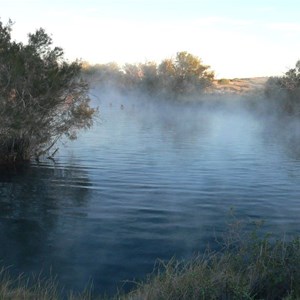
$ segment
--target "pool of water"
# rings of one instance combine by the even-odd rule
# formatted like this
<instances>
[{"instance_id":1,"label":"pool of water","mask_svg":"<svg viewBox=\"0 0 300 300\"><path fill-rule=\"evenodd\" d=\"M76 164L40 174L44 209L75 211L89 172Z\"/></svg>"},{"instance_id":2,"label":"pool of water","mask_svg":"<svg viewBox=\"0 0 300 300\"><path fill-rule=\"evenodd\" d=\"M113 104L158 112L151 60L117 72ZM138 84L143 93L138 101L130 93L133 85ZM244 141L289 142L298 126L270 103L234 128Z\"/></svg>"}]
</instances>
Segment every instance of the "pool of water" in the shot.
<instances>
[{"instance_id":1,"label":"pool of water","mask_svg":"<svg viewBox=\"0 0 300 300\"><path fill-rule=\"evenodd\" d=\"M230 208L234 208L236 216L243 219L265 219L267 230L289 234L300 233L300 168L299 125L297 121L289 121L283 124L268 117L248 112L239 105L212 107L200 105L184 105L149 103L127 100L122 109L120 100L110 102L102 100L101 105L101 117L92 129L81 134L76 141L60 145L55 162L47 160L11 169L0 169L0 259L2 264L10 267L13 273L23 272L27 274L51 271L67 289L81 290L91 279L97 292L113 293L128 280L142 279L151 271L157 259L169 259L174 255L179 258L187 258L204 249L207 243L224 231Z\"/></svg>"}]
</instances>

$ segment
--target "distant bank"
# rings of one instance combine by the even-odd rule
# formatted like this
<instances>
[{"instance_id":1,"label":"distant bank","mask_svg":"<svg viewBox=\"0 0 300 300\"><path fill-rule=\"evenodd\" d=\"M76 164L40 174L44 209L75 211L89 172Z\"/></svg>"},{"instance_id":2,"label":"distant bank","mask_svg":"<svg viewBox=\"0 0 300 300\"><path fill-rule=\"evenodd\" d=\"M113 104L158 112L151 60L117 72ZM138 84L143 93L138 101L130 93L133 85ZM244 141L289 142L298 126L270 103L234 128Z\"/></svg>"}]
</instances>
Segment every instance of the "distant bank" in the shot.
<instances>
[{"instance_id":1,"label":"distant bank","mask_svg":"<svg viewBox=\"0 0 300 300\"><path fill-rule=\"evenodd\" d=\"M249 92L262 91L269 77L254 77L252 78L245 78L223 79L218 79L213 81L213 84L209 90L208 93L226 94L244 94Z\"/></svg>"}]
</instances>

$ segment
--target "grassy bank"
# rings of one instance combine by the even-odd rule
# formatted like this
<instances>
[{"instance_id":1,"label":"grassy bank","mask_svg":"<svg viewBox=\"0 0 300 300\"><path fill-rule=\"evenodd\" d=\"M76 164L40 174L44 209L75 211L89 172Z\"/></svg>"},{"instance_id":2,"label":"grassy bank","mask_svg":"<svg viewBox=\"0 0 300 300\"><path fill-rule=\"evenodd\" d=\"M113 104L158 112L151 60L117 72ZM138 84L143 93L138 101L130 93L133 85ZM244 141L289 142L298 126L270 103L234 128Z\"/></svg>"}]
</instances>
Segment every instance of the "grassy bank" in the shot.
<instances>
[{"instance_id":1,"label":"grassy bank","mask_svg":"<svg viewBox=\"0 0 300 300\"><path fill-rule=\"evenodd\" d=\"M178 261L174 259L166 263L160 262L155 269L144 282L136 283L136 289L127 294L117 295L111 299L135 300L142 299L274 299L300 299L300 238L296 237L287 241L284 238L277 240L270 235L261 235L255 230L250 233L244 232L235 224L226 236L220 243L220 250L216 251L207 249L206 252L188 261ZM34 285L30 286L25 278L10 279L6 270L1 270L0 275L0 299L61 299L57 284L54 279L46 280L37 277ZM108 298L93 295L89 289L78 296L69 292L68 299L101 299Z\"/></svg>"},{"instance_id":2,"label":"grassy bank","mask_svg":"<svg viewBox=\"0 0 300 300\"><path fill-rule=\"evenodd\" d=\"M250 245L234 248L227 249L221 253L209 253L198 257L188 262L171 261L164 266L164 271L157 272L141 285L129 296L125 299L273 299L300 299L300 243L298 237L288 243L282 240L273 243L267 239L257 241Z\"/></svg>"},{"instance_id":3,"label":"grassy bank","mask_svg":"<svg viewBox=\"0 0 300 300\"><path fill-rule=\"evenodd\" d=\"M41 275L34 277L27 277L22 274L15 278L14 278L9 274L9 270L3 267L0 271L0 300L56 300L66 298L61 296L65 293L59 286L58 281L53 277L42 277ZM94 299L91 292L91 288L87 288L86 290L79 294L71 292L67 293L67 299L74 300L85 300Z\"/></svg>"}]
</instances>

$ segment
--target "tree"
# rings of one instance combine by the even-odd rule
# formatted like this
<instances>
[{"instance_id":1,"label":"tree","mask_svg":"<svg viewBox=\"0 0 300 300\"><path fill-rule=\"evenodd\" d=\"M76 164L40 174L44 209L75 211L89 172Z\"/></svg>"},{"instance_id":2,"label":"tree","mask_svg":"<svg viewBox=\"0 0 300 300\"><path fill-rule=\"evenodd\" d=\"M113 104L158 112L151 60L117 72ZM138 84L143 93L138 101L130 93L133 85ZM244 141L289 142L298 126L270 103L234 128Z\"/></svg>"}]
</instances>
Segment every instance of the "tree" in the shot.
<instances>
[{"instance_id":1,"label":"tree","mask_svg":"<svg viewBox=\"0 0 300 300\"><path fill-rule=\"evenodd\" d=\"M213 84L214 76L214 72L210 70L210 67L202 63L201 59L187 52L178 52L175 58L164 59L158 66L155 62L148 62L136 64L126 64L121 67L115 64L100 65L90 66L85 64L85 73L90 81L94 81L102 87L115 88L123 93L130 92L136 92L157 98L185 99L187 97L191 98L205 92L207 88Z\"/></svg>"},{"instance_id":2,"label":"tree","mask_svg":"<svg viewBox=\"0 0 300 300\"><path fill-rule=\"evenodd\" d=\"M132 90L137 89L140 85L142 78L142 73L140 67L136 64L132 64L126 63L123 68L124 74L124 86L125 86L127 90Z\"/></svg>"},{"instance_id":3,"label":"tree","mask_svg":"<svg viewBox=\"0 0 300 300\"><path fill-rule=\"evenodd\" d=\"M175 60L176 80L176 88L178 93L180 94L184 93L199 92L203 91L206 87L210 86L212 81L214 77L214 73L208 70L210 66L203 65L201 59L193 55L186 52L178 52Z\"/></svg>"},{"instance_id":4,"label":"tree","mask_svg":"<svg viewBox=\"0 0 300 300\"><path fill-rule=\"evenodd\" d=\"M12 23L4 25L0 21L0 163L7 163L27 161L33 157L37 158L49 152L59 139L65 136L71 139L76 138L76 134L79 129L89 128L92 124L95 110L89 106L88 84L80 78L81 64L77 61L69 63L63 57L64 53L61 48L52 46L52 39L43 29L39 29L33 34L29 34L27 44L13 41L11 37Z\"/></svg>"},{"instance_id":5,"label":"tree","mask_svg":"<svg viewBox=\"0 0 300 300\"><path fill-rule=\"evenodd\" d=\"M111 63L103 64L90 65L86 63L85 62L85 66L83 68L83 73L85 77L93 87L97 86L101 86L102 89L105 89L120 88L122 83L124 74L122 73L120 68L118 64L114 62L109 62Z\"/></svg>"},{"instance_id":6,"label":"tree","mask_svg":"<svg viewBox=\"0 0 300 300\"><path fill-rule=\"evenodd\" d=\"M160 64L158 67L158 75L161 88L165 93L170 94L170 91L172 91L174 86L176 71L174 63L175 62L171 59L164 59Z\"/></svg>"},{"instance_id":7,"label":"tree","mask_svg":"<svg viewBox=\"0 0 300 300\"><path fill-rule=\"evenodd\" d=\"M173 92L173 94L180 96L185 95L189 95L203 92L205 89L211 85L214 78L214 72L210 71L210 67L202 63L201 59L185 51L181 52L178 52L175 59L166 59L160 64L158 68L161 81L166 89Z\"/></svg>"},{"instance_id":8,"label":"tree","mask_svg":"<svg viewBox=\"0 0 300 300\"><path fill-rule=\"evenodd\" d=\"M142 89L151 95L157 93L158 89L159 80L158 79L157 70L157 66L155 62L146 62L148 63L141 64L139 65L142 75Z\"/></svg>"},{"instance_id":9,"label":"tree","mask_svg":"<svg viewBox=\"0 0 300 300\"><path fill-rule=\"evenodd\" d=\"M266 83L265 89L265 93L267 97L272 99L276 101L280 104L281 109L289 113L294 114L300 114L300 61L298 61L295 66L295 67L286 72L284 76L280 77L270 77Z\"/></svg>"}]
</instances>

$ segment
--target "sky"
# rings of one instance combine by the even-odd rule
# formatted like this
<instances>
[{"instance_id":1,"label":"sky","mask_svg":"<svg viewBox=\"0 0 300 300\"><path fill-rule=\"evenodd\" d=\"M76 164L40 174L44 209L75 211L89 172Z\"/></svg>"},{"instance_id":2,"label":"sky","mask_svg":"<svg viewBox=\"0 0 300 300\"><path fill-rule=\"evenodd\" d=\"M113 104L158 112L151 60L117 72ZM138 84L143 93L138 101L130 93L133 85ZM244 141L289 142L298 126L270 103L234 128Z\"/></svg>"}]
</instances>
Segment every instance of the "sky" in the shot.
<instances>
[{"instance_id":1,"label":"sky","mask_svg":"<svg viewBox=\"0 0 300 300\"><path fill-rule=\"evenodd\" d=\"M229 78L282 75L300 59L300 0L253 0L249 1L235 0L118 0L0 0L0 16L2 23L6 24L10 18L14 23L12 37L18 41L26 42L28 34L42 27L52 36L54 44L63 48L65 52L65 57L69 60L80 59L92 64L101 63L116 62L121 65L125 63L137 63L151 61L159 62L164 59L174 57L178 51L186 51L202 59L203 63L210 66L215 72L217 78Z\"/></svg>"}]
</instances>

